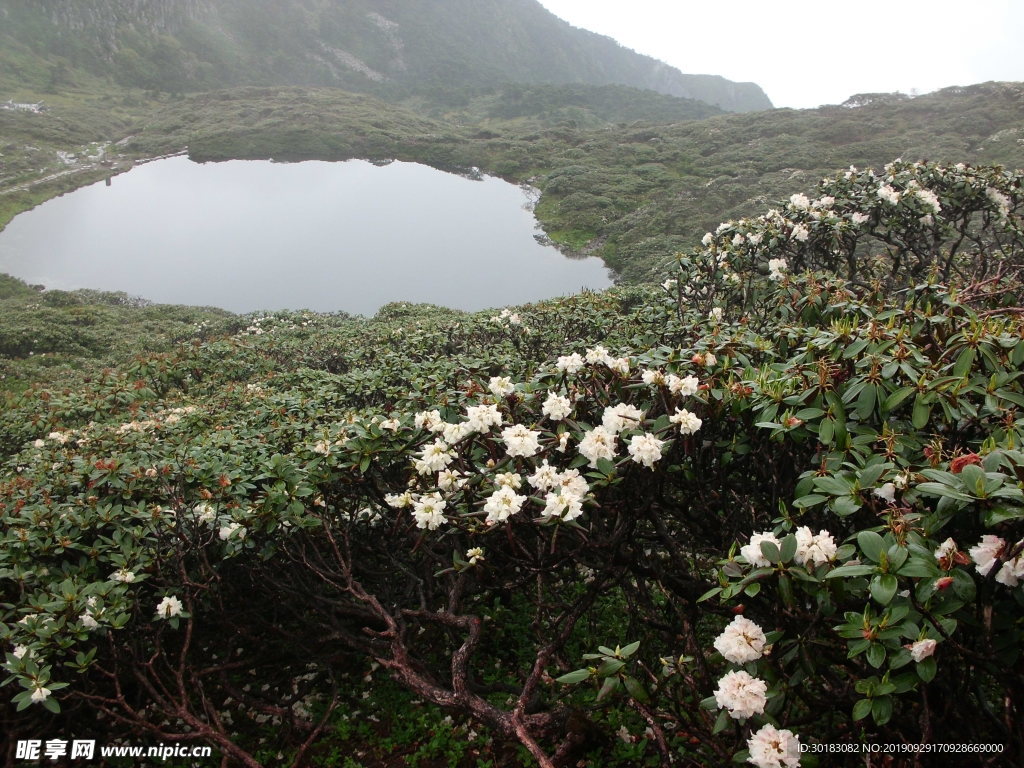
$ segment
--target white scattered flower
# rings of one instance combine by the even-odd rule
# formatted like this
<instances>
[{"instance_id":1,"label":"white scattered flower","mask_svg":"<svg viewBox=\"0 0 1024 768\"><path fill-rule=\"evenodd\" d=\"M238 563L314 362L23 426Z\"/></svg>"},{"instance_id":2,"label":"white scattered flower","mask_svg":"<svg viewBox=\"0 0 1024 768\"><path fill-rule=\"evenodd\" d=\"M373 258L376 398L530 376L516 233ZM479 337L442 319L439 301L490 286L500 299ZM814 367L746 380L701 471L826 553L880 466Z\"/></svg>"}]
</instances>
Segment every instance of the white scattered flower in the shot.
<instances>
[{"instance_id":1,"label":"white scattered flower","mask_svg":"<svg viewBox=\"0 0 1024 768\"><path fill-rule=\"evenodd\" d=\"M804 224L795 224L791 232L791 238L800 242L806 242L809 238L810 231Z\"/></svg>"},{"instance_id":2,"label":"white scattered flower","mask_svg":"<svg viewBox=\"0 0 1024 768\"><path fill-rule=\"evenodd\" d=\"M628 451L633 461L641 464L646 467L651 468L662 456L662 452L665 441L660 440L650 433L633 436L628 447Z\"/></svg>"},{"instance_id":3,"label":"white scattered flower","mask_svg":"<svg viewBox=\"0 0 1024 768\"><path fill-rule=\"evenodd\" d=\"M957 552L957 546L953 538L949 537L943 542L939 546L934 552L934 556L937 561L949 558Z\"/></svg>"},{"instance_id":4,"label":"white scattered flower","mask_svg":"<svg viewBox=\"0 0 1024 768\"><path fill-rule=\"evenodd\" d=\"M520 423L503 429L500 437L505 444L509 456L520 456L527 457L535 455L540 449L539 440L540 432L531 430Z\"/></svg>"},{"instance_id":5,"label":"white scattered flower","mask_svg":"<svg viewBox=\"0 0 1024 768\"><path fill-rule=\"evenodd\" d=\"M441 433L441 439L450 446L457 443L467 436L475 431L472 425L468 422L463 422L459 423L446 423Z\"/></svg>"},{"instance_id":6,"label":"white scattered flower","mask_svg":"<svg viewBox=\"0 0 1024 768\"><path fill-rule=\"evenodd\" d=\"M601 345L596 345L595 347L586 351L585 359L588 364L601 364L608 365L612 359L607 349Z\"/></svg>"},{"instance_id":7,"label":"white scattered flower","mask_svg":"<svg viewBox=\"0 0 1024 768\"><path fill-rule=\"evenodd\" d=\"M212 523L216 520L216 511L214 507L206 503L199 503L192 509L197 518L198 522L208 525Z\"/></svg>"},{"instance_id":8,"label":"white scattered flower","mask_svg":"<svg viewBox=\"0 0 1024 768\"><path fill-rule=\"evenodd\" d=\"M558 484L559 480L559 473L556 467L550 466L546 458L542 463L528 479L529 484L537 490L547 490Z\"/></svg>"},{"instance_id":9,"label":"white scattered flower","mask_svg":"<svg viewBox=\"0 0 1024 768\"><path fill-rule=\"evenodd\" d=\"M676 279L672 278L668 278L660 285L667 291L671 291L675 289L678 283Z\"/></svg>"},{"instance_id":10,"label":"white scattered flower","mask_svg":"<svg viewBox=\"0 0 1024 768\"><path fill-rule=\"evenodd\" d=\"M183 609L181 601L175 596L166 596L158 604L156 609L157 617L167 619L172 618L181 614Z\"/></svg>"},{"instance_id":11,"label":"white scattered flower","mask_svg":"<svg viewBox=\"0 0 1024 768\"><path fill-rule=\"evenodd\" d=\"M408 491L398 494L387 494L385 497L385 503L389 506L397 509L412 506L414 502L413 494Z\"/></svg>"},{"instance_id":12,"label":"white scattered flower","mask_svg":"<svg viewBox=\"0 0 1024 768\"><path fill-rule=\"evenodd\" d=\"M445 469L438 473L437 484L438 488L445 491L451 491L460 488L466 481L461 472L450 469Z\"/></svg>"},{"instance_id":13,"label":"white scattered flower","mask_svg":"<svg viewBox=\"0 0 1024 768\"><path fill-rule=\"evenodd\" d=\"M32 702L37 703L41 703L47 700L51 693L50 689L47 688L36 682L30 697Z\"/></svg>"},{"instance_id":14,"label":"white scattered flower","mask_svg":"<svg viewBox=\"0 0 1024 768\"><path fill-rule=\"evenodd\" d=\"M977 572L982 576L987 576L991 569L1005 549L1005 541L1001 538L987 533L982 538L981 542L969 550L969 555L976 565Z\"/></svg>"},{"instance_id":15,"label":"white scattered flower","mask_svg":"<svg viewBox=\"0 0 1024 768\"><path fill-rule=\"evenodd\" d=\"M655 369L647 369L642 372L641 377L644 383L650 386L659 386L667 384L667 379L665 375L662 371Z\"/></svg>"},{"instance_id":16,"label":"white scattered flower","mask_svg":"<svg viewBox=\"0 0 1024 768\"><path fill-rule=\"evenodd\" d=\"M797 548L794 559L797 564L804 565L810 563L816 566L829 562L835 557L837 550L837 545L832 535L827 530L820 530L818 534L814 535L809 527L803 526L797 529L795 533Z\"/></svg>"},{"instance_id":17,"label":"white scattered flower","mask_svg":"<svg viewBox=\"0 0 1024 768\"><path fill-rule=\"evenodd\" d=\"M926 658L932 656L937 645L937 641L933 639L922 639L914 642L909 648L911 656L914 662L920 662Z\"/></svg>"},{"instance_id":18,"label":"white scattered flower","mask_svg":"<svg viewBox=\"0 0 1024 768\"><path fill-rule=\"evenodd\" d=\"M611 358L604 362L609 369L623 376L628 376L630 371L630 363L628 357L621 357L619 358Z\"/></svg>"},{"instance_id":19,"label":"white scattered flower","mask_svg":"<svg viewBox=\"0 0 1024 768\"><path fill-rule=\"evenodd\" d=\"M569 522L582 514L582 499L571 491L561 488L556 491L548 493L545 498L545 506L541 514L546 519L557 517Z\"/></svg>"},{"instance_id":20,"label":"white scattered flower","mask_svg":"<svg viewBox=\"0 0 1024 768\"><path fill-rule=\"evenodd\" d=\"M744 235L738 233L734 235L731 241L732 247L737 248L742 245L745 241Z\"/></svg>"},{"instance_id":21,"label":"white scattered flower","mask_svg":"<svg viewBox=\"0 0 1024 768\"><path fill-rule=\"evenodd\" d=\"M888 482L873 490L873 494L890 504L895 503L895 486L892 482Z\"/></svg>"},{"instance_id":22,"label":"white scattered flower","mask_svg":"<svg viewBox=\"0 0 1024 768\"><path fill-rule=\"evenodd\" d=\"M559 356L556 363L556 369L573 375L583 368L586 362L582 356L578 353L573 353L567 356Z\"/></svg>"},{"instance_id":23,"label":"white scattered flower","mask_svg":"<svg viewBox=\"0 0 1024 768\"><path fill-rule=\"evenodd\" d=\"M938 196L933 191L922 188L914 189L914 194L932 213L937 214L942 210Z\"/></svg>"},{"instance_id":24,"label":"white scattered flower","mask_svg":"<svg viewBox=\"0 0 1024 768\"><path fill-rule=\"evenodd\" d=\"M776 281L780 281L784 279L788 264L786 258L775 258L769 260L768 264L769 272L769 279Z\"/></svg>"},{"instance_id":25,"label":"white scattered flower","mask_svg":"<svg viewBox=\"0 0 1024 768\"><path fill-rule=\"evenodd\" d=\"M314 446L312 450L316 453L323 455L329 455L331 447L330 441L326 440L319 440Z\"/></svg>"},{"instance_id":26,"label":"white scattered flower","mask_svg":"<svg viewBox=\"0 0 1024 768\"><path fill-rule=\"evenodd\" d=\"M737 664L743 664L758 659L763 655L766 642L766 637L762 629L754 622L744 616L740 615L735 617L714 642L714 647L727 661Z\"/></svg>"},{"instance_id":27,"label":"white scattered flower","mask_svg":"<svg viewBox=\"0 0 1024 768\"><path fill-rule=\"evenodd\" d=\"M79 615L78 619L82 624L82 625L88 629L93 629L99 626L98 622L90 612L86 611Z\"/></svg>"},{"instance_id":28,"label":"white scattered flower","mask_svg":"<svg viewBox=\"0 0 1024 768\"><path fill-rule=\"evenodd\" d=\"M454 452L450 451L447 443L440 439L425 446L422 450L420 458L416 463L417 470L419 474L427 474L440 471L448 466L454 458Z\"/></svg>"},{"instance_id":29,"label":"white scattered flower","mask_svg":"<svg viewBox=\"0 0 1024 768\"><path fill-rule=\"evenodd\" d=\"M579 453L588 459L590 467L597 467L597 461L601 458L612 460L616 454L616 433L603 426L599 426L585 433L579 445Z\"/></svg>"},{"instance_id":30,"label":"white scattered flower","mask_svg":"<svg viewBox=\"0 0 1024 768\"><path fill-rule=\"evenodd\" d=\"M23 645L16 645L12 653L16 659L20 659L24 657L28 651L27 646Z\"/></svg>"},{"instance_id":31,"label":"white scattered flower","mask_svg":"<svg viewBox=\"0 0 1024 768\"><path fill-rule=\"evenodd\" d=\"M244 539L246 535L246 529L240 524L236 522L232 522L219 528L219 538L222 540L227 540L233 536L234 536L238 539Z\"/></svg>"},{"instance_id":32,"label":"white scattered flower","mask_svg":"<svg viewBox=\"0 0 1024 768\"><path fill-rule=\"evenodd\" d=\"M440 493L435 492L425 495L413 504L413 515L416 522L416 527L422 529L436 530L445 520L444 510L448 503L441 497Z\"/></svg>"},{"instance_id":33,"label":"white scattered flower","mask_svg":"<svg viewBox=\"0 0 1024 768\"><path fill-rule=\"evenodd\" d=\"M813 202L811 207L818 209L826 210L831 208L835 202L835 197L826 195Z\"/></svg>"},{"instance_id":34,"label":"white scattered flower","mask_svg":"<svg viewBox=\"0 0 1024 768\"><path fill-rule=\"evenodd\" d=\"M680 377L672 374L667 377L668 388L672 394L683 396L691 396L696 394L699 390L699 380L694 376Z\"/></svg>"},{"instance_id":35,"label":"white scattered flower","mask_svg":"<svg viewBox=\"0 0 1024 768\"><path fill-rule=\"evenodd\" d=\"M506 472L502 473L498 473L495 477L495 485L499 487L508 487L514 489L519 489L522 484L522 477L519 473L511 472Z\"/></svg>"},{"instance_id":36,"label":"white scattered flower","mask_svg":"<svg viewBox=\"0 0 1024 768\"><path fill-rule=\"evenodd\" d=\"M556 448L557 451L564 453L568 450L568 446L570 435L568 432L563 432L558 435L559 442Z\"/></svg>"},{"instance_id":37,"label":"white scattered flower","mask_svg":"<svg viewBox=\"0 0 1024 768\"><path fill-rule=\"evenodd\" d=\"M554 421L559 421L566 418L571 414L573 407L572 403L567 397L559 395L555 392L551 392L546 399L542 406L542 414Z\"/></svg>"},{"instance_id":38,"label":"white scattered flower","mask_svg":"<svg viewBox=\"0 0 1024 768\"><path fill-rule=\"evenodd\" d=\"M41 439L37 439L33 442L33 446L38 449L45 447L45 440Z\"/></svg>"},{"instance_id":39,"label":"white scattered flower","mask_svg":"<svg viewBox=\"0 0 1024 768\"><path fill-rule=\"evenodd\" d=\"M509 377L491 377L488 384L488 388L491 393L497 397L504 397L515 391L515 386Z\"/></svg>"},{"instance_id":40,"label":"white scattered flower","mask_svg":"<svg viewBox=\"0 0 1024 768\"><path fill-rule=\"evenodd\" d=\"M414 415L414 424L416 428L425 429L429 431L435 431L439 428L442 429L444 423L439 411L435 410L419 412Z\"/></svg>"},{"instance_id":41,"label":"white scattered flower","mask_svg":"<svg viewBox=\"0 0 1024 768\"><path fill-rule=\"evenodd\" d=\"M585 479L582 477L577 469L567 469L559 474L556 481L555 486L558 487L583 499L589 492L589 486Z\"/></svg>"},{"instance_id":42,"label":"white scattered flower","mask_svg":"<svg viewBox=\"0 0 1024 768\"><path fill-rule=\"evenodd\" d=\"M486 523L504 522L512 515L519 512L527 498L523 495L516 494L514 490L507 486L502 486L489 497L484 506L484 510L487 514Z\"/></svg>"},{"instance_id":43,"label":"white scattered flower","mask_svg":"<svg viewBox=\"0 0 1024 768\"><path fill-rule=\"evenodd\" d=\"M634 429L639 427L645 413L632 405L625 403L621 403L615 406L606 407L603 412L602 419L602 426L610 432L617 434L626 429Z\"/></svg>"},{"instance_id":44,"label":"white scattered flower","mask_svg":"<svg viewBox=\"0 0 1024 768\"><path fill-rule=\"evenodd\" d=\"M858 211L851 214L850 218L854 224L859 225L866 223L870 219L869 215Z\"/></svg>"},{"instance_id":45,"label":"white scattered flower","mask_svg":"<svg viewBox=\"0 0 1024 768\"><path fill-rule=\"evenodd\" d=\"M401 421L395 418L383 420L380 424L381 428L392 432L397 431L401 428Z\"/></svg>"},{"instance_id":46,"label":"white scattered flower","mask_svg":"<svg viewBox=\"0 0 1024 768\"><path fill-rule=\"evenodd\" d=\"M713 307L709 312L709 318L712 322L716 323L720 323L723 319L724 311L722 307Z\"/></svg>"},{"instance_id":47,"label":"white scattered flower","mask_svg":"<svg viewBox=\"0 0 1024 768\"><path fill-rule=\"evenodd\" d=\"M740 548L740 555L751 565L755 567L766 567L771 564L764 556L761 550L761 543L767 541L779 546L780 542L776 536L770 532L761 532L752 534L750 543Z\"/></svg>"},{"instance_id":48,"label":"white scattered flower","mask_svg":"<svg viewBox=\"0 0 1024 768\"><path fill-rule=\"evenodd\" d=\"M743 670L736 670L728 673L720 679L714 694L718 707L727 709L731 717L735 719L744 719L763 712L767 699L766 695L767 687L766 682L749 674Z\"/></svg>"},{"instance_id":49,"label":"white scattered flower","mask_svg":"<svg viewBox=\"0 0 1024 768\"><path fill-rule=\"evenodd\" d=\"M670 422L679 426L679 430L681 434L694 434L701 428L703 421L694 414L686 409L677 409L675 413L669 418Z\"/></svg>"},{"instance_id":50,"label":"white scattered flower","mask_svg":"<svg viewBox=\"0 0 1024 768\"><path fill-rule=\"evenodd\" d=\"M801 754L799 738L790 731L785 729L781 730L770 724L766 724L750 737L747 742L749 754L747 761L758 768L799 768Z\"/></svg>"},{"instance_id":51,"label":"white scattered flower","mask_svg":"<svg viewBox=\"0 0 1024 768\"><path fill-rule=\"evenodd\" d=\"M901 194L889 185L883 184L878 189L877 193L880 198L893 205L898 204Z\"/></svg>"},{"instance_id":52,"label":"white scattered flower","mask_svg":"<svg viewBox=\"0 0 1024 768\"><path fill-rule=\"evenodd\" d=\"M464 556L467 558L469 565L473 565L485 559L483 549L479 547L475 547L467 550Z\"/></svg>"},{"instance_id":53,"label":"white scattered flower","mask_svg":"<svg viewBox=\"0 0 1024 768\"><path fill-rule=\"evenodd\" d=\"M990 187L986 189L986 196L996 207L998 212L999 218L1004 220L1008 218L1011 201L1009 197L995 188Z\"/></svg>"},{"instance_id":54,"label":"white scattered flower","mask_svg":"<svg viewBox=\"0 0 1024 768\"><path fill-rule=\"evenodd\" d=\"M808 197L801 193L791 195L790 200L790 204L793 208L800 209L806 209L810 207L810 201Z\"/></svg>"},{"instance_id":55,"label":"white scattered flower","mask_svg":"<svg viewBox=\"0 0 1024 768\"><path fill-rule=\"evenodd\" d=\"M111 579L117 581L125 583L130 583L134 582L136 578L136 574L133 572L122 567L111 575Z\"/></svg>"},{"instance_id":56,"label":"white scattered flower","mask_svg":"<svg viewBox=\"0 0 1024 768\"><path fill-rule=\"evenodd\" d=\"M483 405L468 406L466 412L466 426L473 432L487 432L492 427L501 426L503 422L503 417L496 404L481 404Z\"/></svg>"},{"instance_id":57,"label":"white scattered flower","mask_svg":"<svg viewBox=\"0 0 1024 768\"><path fill-rule=\"evenodd\" d=\"M710 246L714 241L714 235L708 231L703 237L701 243L706 247Z\"/></svg>"}]
</instances>

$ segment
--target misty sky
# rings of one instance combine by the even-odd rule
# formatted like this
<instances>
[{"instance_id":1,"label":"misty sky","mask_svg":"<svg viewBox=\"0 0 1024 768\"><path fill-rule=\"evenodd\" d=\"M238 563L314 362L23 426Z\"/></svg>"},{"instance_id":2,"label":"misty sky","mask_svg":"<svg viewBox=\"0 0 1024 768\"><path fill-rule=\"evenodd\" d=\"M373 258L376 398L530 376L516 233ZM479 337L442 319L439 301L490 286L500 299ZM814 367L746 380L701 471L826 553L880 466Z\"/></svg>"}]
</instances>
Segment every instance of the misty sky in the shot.
<instances>
[{"instance_id":1,"label":"misty sky","mask_svg":"<svg viewBox=\"0 0 1024 768\"><path fill-rule=\"evenodd\" d=\"M841 103L855 93L902 91L924 93L944 87L996 80L1024 80L1024 2L1017 0L862 0L855 4L801 0L539 0L549 10L574 25L613 37L623 45L666 62L687 73L718 74L732 80L757 82L777 107L802 108Z\"/></svg>"}]
</instances>

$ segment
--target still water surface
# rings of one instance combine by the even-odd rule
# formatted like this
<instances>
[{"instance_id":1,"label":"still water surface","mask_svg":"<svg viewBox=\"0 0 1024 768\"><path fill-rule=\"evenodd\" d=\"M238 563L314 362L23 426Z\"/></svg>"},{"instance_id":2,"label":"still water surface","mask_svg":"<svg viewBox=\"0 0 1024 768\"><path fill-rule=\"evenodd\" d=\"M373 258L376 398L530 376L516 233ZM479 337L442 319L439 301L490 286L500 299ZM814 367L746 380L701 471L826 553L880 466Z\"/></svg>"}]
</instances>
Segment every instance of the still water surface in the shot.
<instances>
[{"instance_id":1,"label":"still water surface","mask_svg":"<svg viewBox=\"0 0 1024 768\"><path fill-rule=\"evenodd\" d=\"M245 161L200 164L178 157L148 163L114 178L109 188L101 182L55 199L16 217L0 235L0 271L54 289L92 288L125 292L158 302L216 306L238 312L280 309L304 309L371 314L390 301L428 302L469 310L526 302L610 286L607 270L597 258L571 259L534 239L540 232L531 211L528 191L492 177L472 180L417 164L396 162L381 167L362 161L281 163Z\"/></svg>"}]
</instances>

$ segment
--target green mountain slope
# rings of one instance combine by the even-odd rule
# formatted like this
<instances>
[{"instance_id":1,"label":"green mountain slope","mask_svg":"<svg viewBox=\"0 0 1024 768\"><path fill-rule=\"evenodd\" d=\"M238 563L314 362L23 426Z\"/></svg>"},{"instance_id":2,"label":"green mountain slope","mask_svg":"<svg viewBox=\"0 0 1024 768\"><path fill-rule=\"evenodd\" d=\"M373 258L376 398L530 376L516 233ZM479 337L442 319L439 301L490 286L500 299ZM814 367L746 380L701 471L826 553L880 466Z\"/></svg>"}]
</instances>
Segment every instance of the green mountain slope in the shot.
<instances>
[{"instance_id":1,"label":"green mountain slope","mask_svg":"<svg viewBox=\"0 0 1024 768\"><path fill-rule=\"evenodd\" d=\"M71 3L54 0L1 0L0 15L0 80L40 89L55 88L79 71L110 77L124 85L173 92L239 85L327 85L392 97L429 93L450 102L464 99L469 91L509 82L563 84L621 84L699 100L729 111L769 109L772 105L758 86L708 75L686 75L658 61L624 48L611 39L573 27L544 9L536 0L438 0L427 3L401 0L187 0L182 2L87 0Z\"/></svg>"}]
</instances>

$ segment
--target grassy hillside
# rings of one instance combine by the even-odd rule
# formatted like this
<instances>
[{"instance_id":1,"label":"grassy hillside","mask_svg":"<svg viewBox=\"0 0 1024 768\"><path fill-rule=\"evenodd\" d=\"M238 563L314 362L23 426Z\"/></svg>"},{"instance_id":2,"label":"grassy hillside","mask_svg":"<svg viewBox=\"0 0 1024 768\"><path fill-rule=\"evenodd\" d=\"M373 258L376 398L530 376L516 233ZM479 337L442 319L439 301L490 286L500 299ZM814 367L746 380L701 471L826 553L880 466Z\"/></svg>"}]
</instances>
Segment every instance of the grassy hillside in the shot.
<instances>
[{"instance_id":1,"label":"grassy hillside","mask_svg":"<svg viewBox=\"0 0 1024 768\"><path fill-rule=\"evenodd\" d=\"M569 26L534 0L439 0L428 4L406 0L280 0L274 3L245 0L191 0L173 3L137 0L128 6L111 0L85 0L73 4L51 0L0 0L0 85L11 80L39 89L57 90L80 73L107 78L123 86L175 93L247 85L333 86L393 98L417 95L448 103L462 103L473 89L494 87L508 82L541 83L621 84L703 101L729 111L770 108L770 103L758 86L706 75L685 75L662 63L622 47L609 38Z\"/></svg>"}]
</instances>

